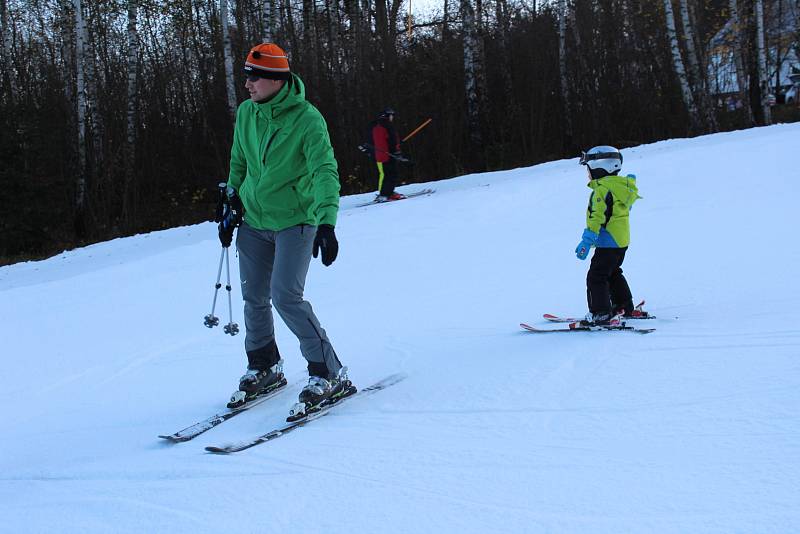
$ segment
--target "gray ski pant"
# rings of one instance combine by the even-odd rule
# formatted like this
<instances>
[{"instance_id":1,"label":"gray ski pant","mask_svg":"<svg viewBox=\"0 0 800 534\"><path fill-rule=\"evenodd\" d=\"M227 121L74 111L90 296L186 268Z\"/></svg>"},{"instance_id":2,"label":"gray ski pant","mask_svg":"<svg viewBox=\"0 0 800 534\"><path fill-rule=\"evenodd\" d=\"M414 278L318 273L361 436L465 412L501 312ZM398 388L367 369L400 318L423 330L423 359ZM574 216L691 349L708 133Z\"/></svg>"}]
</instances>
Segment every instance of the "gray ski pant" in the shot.
<instances>
[{"instance_id":1,"label":"gray ski pant","mask_svg":"<svg viewBox=\"0 0 800 534\"><path fill-rule=\"evenodd\" d=\"M259 230L244 223L238 229L236 243L239 255L239 265L246 331L245 350L250 351L265 347L274 340L273 305L285 323L299 340L301 353L309 363L309 373L324 377L320 370L324 364L329 378L336 375L342 366L325 332L314 313L311 304L303 298L305 282L310 263L316 227L307 225L298 225L281 231Z\"/></svg>"}]
</instances>

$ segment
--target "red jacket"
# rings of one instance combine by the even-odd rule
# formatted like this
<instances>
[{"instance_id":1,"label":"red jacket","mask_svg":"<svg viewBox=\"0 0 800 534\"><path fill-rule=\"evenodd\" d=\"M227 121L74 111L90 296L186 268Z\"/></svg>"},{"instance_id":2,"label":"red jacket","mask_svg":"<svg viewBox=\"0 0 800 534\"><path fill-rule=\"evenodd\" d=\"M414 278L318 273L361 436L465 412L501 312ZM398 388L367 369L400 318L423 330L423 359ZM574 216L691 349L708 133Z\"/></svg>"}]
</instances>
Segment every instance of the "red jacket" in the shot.
<instances>
[{"instance_id":1,"label":"red jacket","mask_svg":"<svg viewBox=\"0 0 800 534\"><path fill-rule=\"evenodd\" d=\"M377 162L385 163L391 159L390 153L400 153L400 144L397 132L392 123L387 118L381 118L373 122L372 131L372 142L374 149L374 157Z\"/></svg>"}]
</instances>

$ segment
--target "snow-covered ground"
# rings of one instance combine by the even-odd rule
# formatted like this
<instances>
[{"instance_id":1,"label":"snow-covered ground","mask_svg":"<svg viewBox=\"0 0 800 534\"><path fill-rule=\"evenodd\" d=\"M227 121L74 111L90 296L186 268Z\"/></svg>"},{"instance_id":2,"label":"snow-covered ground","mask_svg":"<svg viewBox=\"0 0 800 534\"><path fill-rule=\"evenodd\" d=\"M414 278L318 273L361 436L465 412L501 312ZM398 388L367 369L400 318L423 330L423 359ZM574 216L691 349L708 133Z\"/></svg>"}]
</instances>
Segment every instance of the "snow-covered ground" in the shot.
<instances>
[{"instance_id":1,"label":"snow-covered ground","mask_svg":"<svg viewBox=\"0 0 800 534\"><path fill-rule=\"evenodd\" d=\"M585 263L574 258L588 197L585 172L575 158L511 171L473 175L431 184L436 194L386 205L355 208L370 195L344 198L337 228L341 256L330 269L313 263L306 292L355 383L362 387L395 372L409 375L403 382L367 398L351 400L323 418L277 440L228 457L206 454L203 448L253 436L278 426L295 399L306 369L295 339L279 320L277 334L290 385L280 396L184 444L172 445L157 438L221 410L244 368L243 334L232 338L202 325L210 308L220 249L212 222L98 244L44 260L0 268L0 331L2 335L0 474L0 532L329 532L444 533L797 532L800 528L800 248L797 229L800 189L797 155L800 123L659 143L625 150L623 172L636 173L642 198L632 211L632 243L624 267L636 299L646 298L657 332L644 336L620 332L539 335L522 332L520 321L542 324L541 313L585 314ZM234 320L242 321L237 265L234 261ZM216 313L228 322L226 300Z\"/></svg>"}]
</instances>

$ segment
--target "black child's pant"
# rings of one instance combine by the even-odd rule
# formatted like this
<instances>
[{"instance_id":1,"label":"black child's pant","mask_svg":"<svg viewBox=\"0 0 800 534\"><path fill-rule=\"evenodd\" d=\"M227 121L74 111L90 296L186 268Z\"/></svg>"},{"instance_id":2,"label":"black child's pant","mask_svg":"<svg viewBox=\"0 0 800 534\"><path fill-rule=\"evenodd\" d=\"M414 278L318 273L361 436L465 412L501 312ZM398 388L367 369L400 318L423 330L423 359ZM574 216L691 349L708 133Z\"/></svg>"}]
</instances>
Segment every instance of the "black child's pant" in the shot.
<instances>
[{"instance_id":1,"label":"black child's pant","mask_svg":"<svg viewBox=\"0 0 800 534\"><path fill-rule=\"evenodd\" d=\"M596 248L593 256L587 276L587 296L589 311L594 314L618 312L622 309L629 313L633 310L632 296L627 282L621 268L627 249L628 248Z\"/></svg>"}]
</instances>

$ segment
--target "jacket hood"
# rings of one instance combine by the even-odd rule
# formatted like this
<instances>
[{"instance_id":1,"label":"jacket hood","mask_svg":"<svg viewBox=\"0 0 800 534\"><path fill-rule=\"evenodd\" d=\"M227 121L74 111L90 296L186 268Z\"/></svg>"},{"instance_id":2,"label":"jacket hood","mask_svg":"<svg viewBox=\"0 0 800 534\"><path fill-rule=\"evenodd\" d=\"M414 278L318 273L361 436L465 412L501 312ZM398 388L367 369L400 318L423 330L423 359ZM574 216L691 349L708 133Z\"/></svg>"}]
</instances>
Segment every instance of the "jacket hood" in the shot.
<instances>
[{"instance_id":1,"label":"jacket hood","mask_svg":"<svg viewBox=\"0 0 800 534\"><path fill-rule=\"evenodd\" d=\"M637 199L641 198L638 194L638 190L635 176L631 175L624 176L613 175L594 180L591 180L587 186L594 190L599 184L613 192L616 198L630 208Z\"/></svg>"}]
</instances>

